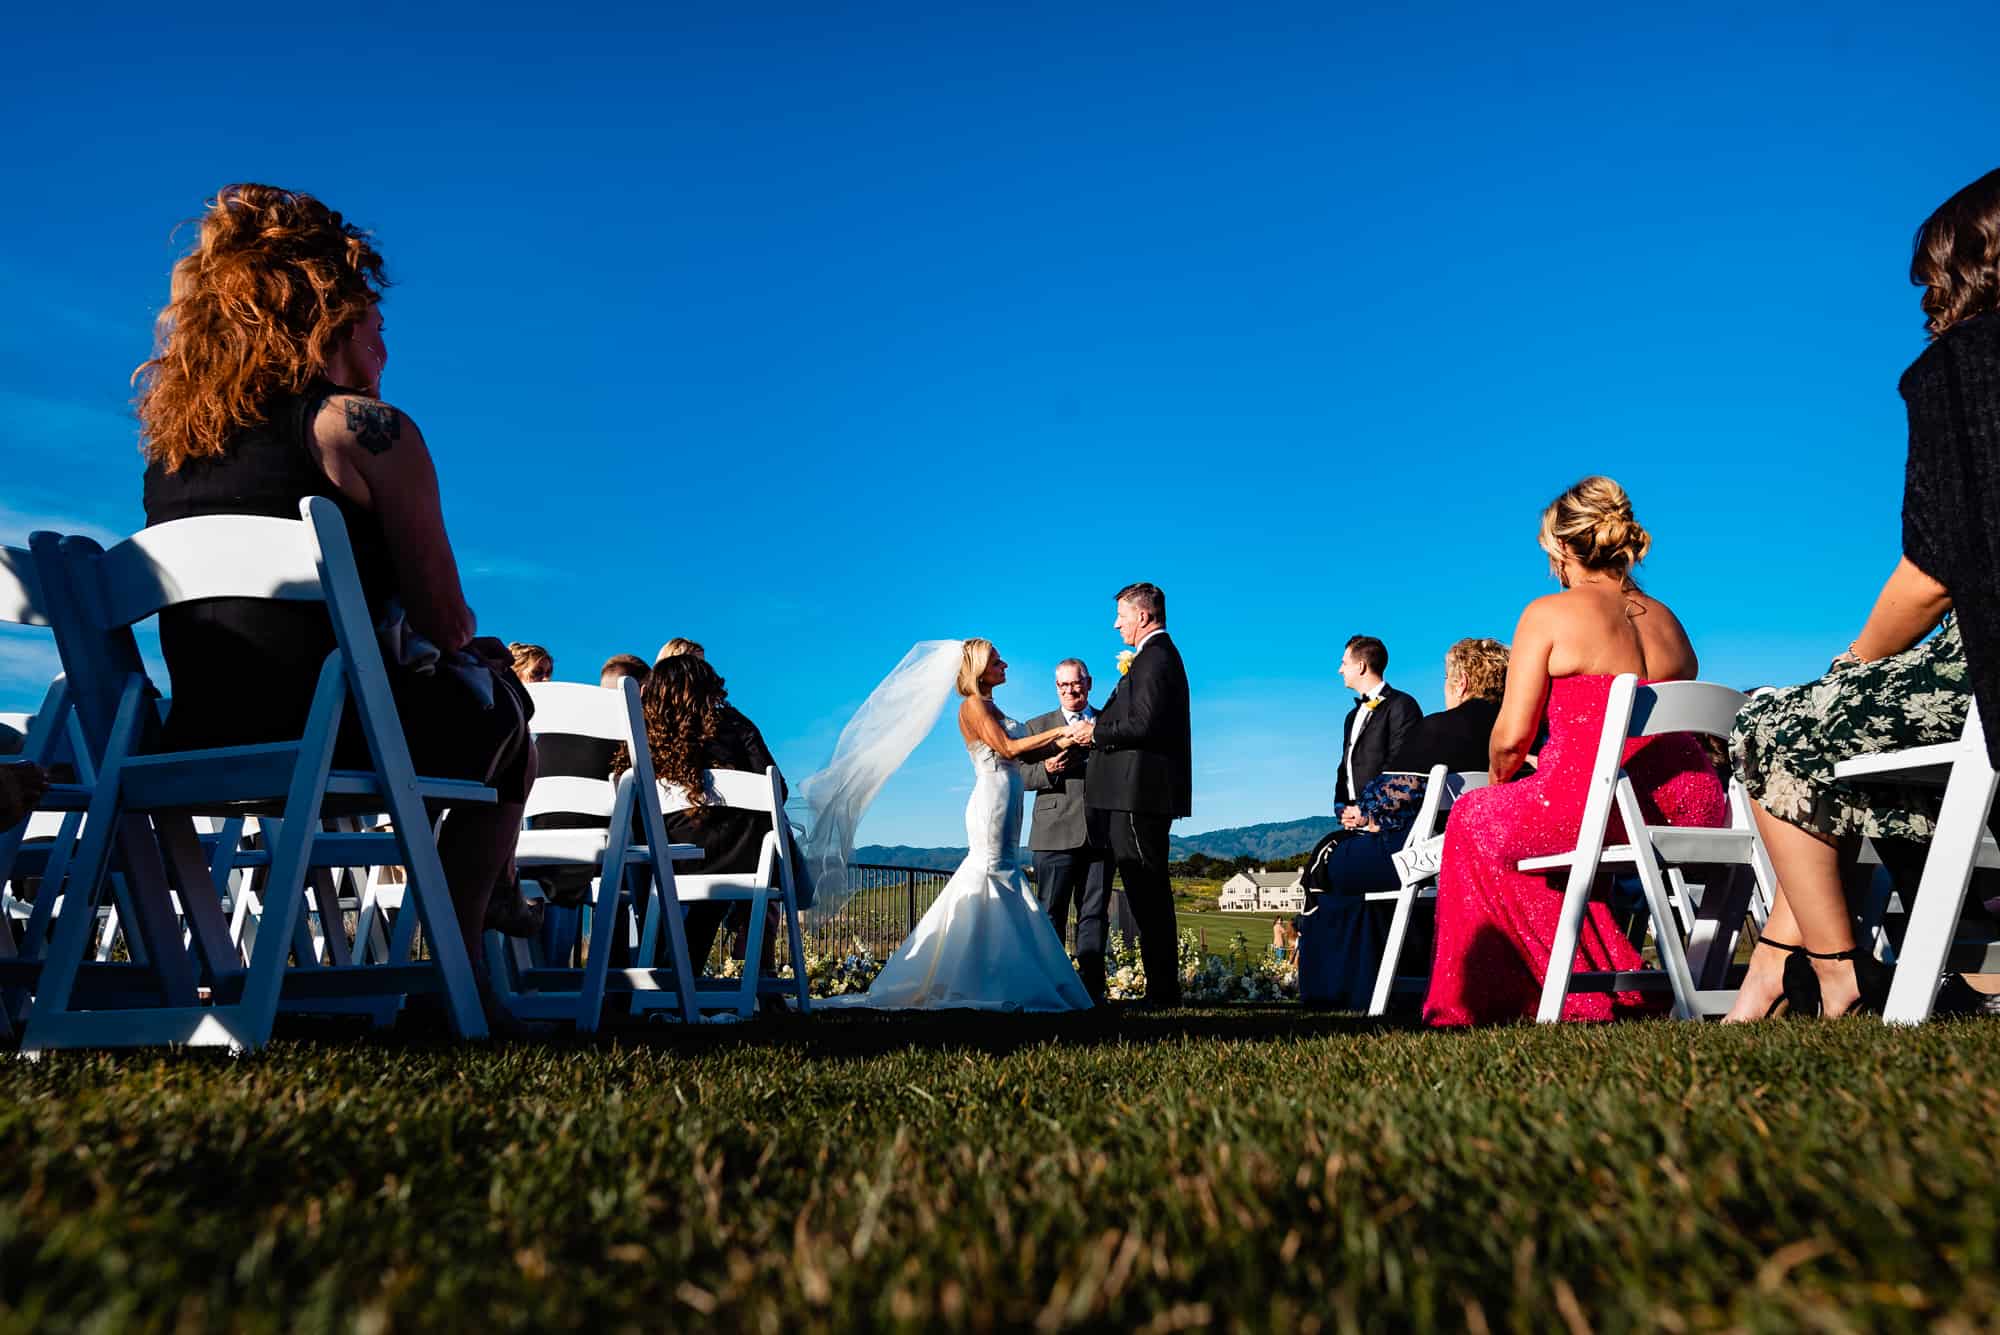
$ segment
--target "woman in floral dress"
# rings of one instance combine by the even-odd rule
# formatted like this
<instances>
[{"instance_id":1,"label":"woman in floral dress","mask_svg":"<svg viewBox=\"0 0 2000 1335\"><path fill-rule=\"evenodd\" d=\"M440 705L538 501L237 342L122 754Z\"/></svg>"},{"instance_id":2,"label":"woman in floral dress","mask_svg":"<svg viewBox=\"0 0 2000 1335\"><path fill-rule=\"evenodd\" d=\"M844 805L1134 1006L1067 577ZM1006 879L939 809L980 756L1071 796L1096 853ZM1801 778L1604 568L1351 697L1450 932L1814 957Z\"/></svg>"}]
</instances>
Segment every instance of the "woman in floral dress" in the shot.
<instances>
[{"instance_id":1,"label":"woman in floral dress","mask_svg":"<svg viewBox=\"0 0 2000 1335\"><path fill-rule=\"evenodd\" d=\"M1911 279L1923 287L1931 343L1899 383L1909 415L1909 449L1903 512L1903 553L1859 635L1821 680L1761 695L1742 710L1731 743L1733 765L1751 796L1781 887L1729 1020L1753 1019L1785 1008L1832 1015L1881 1007L1888 971L1855 944L1841 875L1861 837L1873 840L1892 864L1931 835L1939 801L1938 790L1878 784L1850 785L1834 778L1834 765L1852 756L1956 740L1973 697L1980 699L1990 755L2000 764L2000 531L1991 518L2000 511L2000 246L2000 170L1959 191L1919 229Z\"/></svg>"}]
</instances>

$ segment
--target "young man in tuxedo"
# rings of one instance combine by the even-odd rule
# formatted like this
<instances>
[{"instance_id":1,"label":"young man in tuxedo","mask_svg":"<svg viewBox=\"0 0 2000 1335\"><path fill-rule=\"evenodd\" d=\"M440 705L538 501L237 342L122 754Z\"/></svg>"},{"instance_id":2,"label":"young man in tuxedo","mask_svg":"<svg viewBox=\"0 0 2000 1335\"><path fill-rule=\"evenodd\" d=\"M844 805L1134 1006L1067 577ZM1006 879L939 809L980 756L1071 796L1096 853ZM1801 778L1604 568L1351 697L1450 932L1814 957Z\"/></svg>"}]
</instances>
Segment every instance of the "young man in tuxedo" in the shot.
<instances>
[{"instance_id":1,"label":"young man in tuxedo","mask_svg":"<svg viewBox=\"0 0 2000 1335\"><path fill-rule=\"evenodd\" d=\"M1174 1006L1180 1002L1177 925L1168 870L1169 832L1173 819L1191 814L1191 736L1189 687L1181 657L1165 629L1165 596L1155 585L1140 582L1119 590L1114 627L1133 652L1122 678L1095 721L1072 725L1075 740L1094 747L1085 786L1089 808L1105 813L1112 855L1138 928L1149 1005Z\"/></svg>"},{"instance_id":2,"label":"young man in tuxedo","mask_svg":"<svg viewBox=\"0 0 2000 1335\"><path fill-rule=\"evenodd\" d=\"M1075 902L1077 921L1075 946L1079 975L1094 1001L1103 1003L1105 988L1105 951L1109 911L1111 860L1106 814L1088 809L1085 792L1090 755L1086 747L1058 751L1045 761L1022 764L1024 786L1035 794L1029 844L1033 856L1038 897L1059 935L1067 940L1070 905ZM1091 677L1083 661L1070 657L1057 665L1054 678L1060 707L1031 719L1024 725L1030 734L1095 721L1098 712L1089 703Z\"/></svg>"},{"instance_id":3,"label":"young man in tuxedo","mask_svg":"<svg viewBox=\"0 0 2000 1335\"><path fill-rule=\"evenodd\" d=\"M1389 660L1385 644L1375 637L1356 635L1347 642L1340 665L1342 683L1356 693L1354 704L1344 719L1342 751L1336 785L1336 809L1344 828L1355 829L1365 825L1355 801L1362 789L1385 770L1388 758L1401 750L1423 716L1415 698L1388 685L1383 677Z\"/></svg>"}]
</instances>

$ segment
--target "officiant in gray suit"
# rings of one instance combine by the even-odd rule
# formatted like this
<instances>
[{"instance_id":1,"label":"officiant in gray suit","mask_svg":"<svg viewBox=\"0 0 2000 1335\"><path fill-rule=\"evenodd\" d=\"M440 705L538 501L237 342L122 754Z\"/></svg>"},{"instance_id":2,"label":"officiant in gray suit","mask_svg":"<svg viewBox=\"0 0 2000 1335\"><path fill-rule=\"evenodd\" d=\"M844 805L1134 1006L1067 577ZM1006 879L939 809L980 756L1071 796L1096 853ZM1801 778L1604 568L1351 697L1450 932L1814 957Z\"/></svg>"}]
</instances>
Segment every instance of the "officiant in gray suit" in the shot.
<instances>
[{"instance_id":1,"label":"officiant in gray suit","mask_svg":"<svg viewBox=\"0 0 2000 1335\"><path fill-rule=\"evenodd\" d=\"M1024 786L1035 794L1029 844L1034 864L1038 898L1066 944L1069 940L1068 920L1073 903L1076 911L1075 949L1081 978L1095 1001L1104 1001L1104 954L1111 900L1111 856L1104 812L1090 812L1085 801L1085 778L1090 758L1088 748L1074 748L1022 767ZM1083 661L1072 658L1058 663L1054 676L1060 707L1029 721L1026 727L1032 734L1097 717L1089 701L1091 678ZM1117 896L1121 930L1129 941L1138 939L1122 896Z\"/></svg>"}]
</instances>

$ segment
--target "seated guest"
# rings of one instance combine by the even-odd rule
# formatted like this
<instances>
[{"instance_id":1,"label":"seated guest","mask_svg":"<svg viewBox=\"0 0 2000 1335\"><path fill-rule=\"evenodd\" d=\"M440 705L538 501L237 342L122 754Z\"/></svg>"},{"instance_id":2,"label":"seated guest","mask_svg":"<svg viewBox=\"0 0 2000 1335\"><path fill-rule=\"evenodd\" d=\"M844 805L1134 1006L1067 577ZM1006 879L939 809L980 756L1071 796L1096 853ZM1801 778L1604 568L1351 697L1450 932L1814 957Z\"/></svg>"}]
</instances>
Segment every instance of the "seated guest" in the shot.
<instances>
[{"instance_id":1,"label":"seated guest","mask_svg":"<svg viewBox=\"0 0 2000 1335\"><path fill-rule=\"evenodd\" d=\"M1408 735L1401 749L1389 756L1384 770L1426 773L1438 763L1455 772L1479 772L1487 769L1491 732L1499 714L1509 660L1508 646L1491 638L1465 638L1453 644L1446 652L1444 679L1445 710L1423 716Z\"/></svg>"},{"instance_id":2,"label":"seated guest","mask_svg":"<svg viewBox=\"0 0 2000 1335\"><path fill-rule=\"evenodd\" d=\"M1445 711L1421 718L1385 771L1362 787L1356 804L1362 823L1326 843L1306 869L1308 884L1324 892L1302 920L1306 938L1303 959L1310 963L1316 1000L1341 1008L1358 1009L1368 1004L1386 934L1387 905L1365 903L1362 895L1394 889L1399 883L1391 855L1401 849L1424 798L1428 772L1439 763L1456 772L1485 769L1491 728L1498 716L1508 667L1508 647L1490 639L1464 639L1450 646L1445 659ZM1405 950L1423 947L1421 938Z\"/></svg>"},{"instance_id":3,"label":"seated guest","mask_svg":"<svg viewBox=\"0 0 2000 1335\"><path fill-rule=\"evenodd\" d=\"M756 872L765 835L773 828L771 818L763 813L712 805L701 782L704 770L732 770L760 773L775 763L757 727L729 703L724 679L697 653L662 658L652 669L642 690L648 745L658 779L687 795L688 807L664 815L669 841L698 845L704 852L700 859L675 862L678 874ZM690 957L698 970L707 958L724 919L744 906L725 902L696 902L687 907L685 922ZM614 777L630 767L630 755L621 745L611 767ZM763 966L768 970L774 957L773 933L766 931ZM780 801L788 796L780 776Z\"/></svg>"},{"instance_id":4,"label":"seated guest","mask_svg":"<svg viewBox=\"0 0 2000 1335\"><path fill-rule=\"evenodd\" d=\"M1931 343L1900 378L1909 425L1901 553L1859 634L1819 681L1757 696L1741 710L1731 741L1734 768L1755 804L1754 813L1781 886L1729 1020L1746 1020L1784 1009L1826 1016L1880 1008L1887 992L1888 972L1867 950L1857 950L1839 869L1862 838L1872 839L1892 866L1930 836L1939 808L1939 790L1911 786L1850 784L1833 777L1836 763L1853 755L1956 741L1973 698L1978 700L1990 757L2000 764L2000 527L1992 521L2000 505L2000 291L2000 170L1960 190L1925 221L1917 235L1910 277L1921 286Z\"/></svg>"},{"instance_id":5,"label":"seated guest","mask_svg":"<svg viewBox=\"0 0 2000 1335\"><path fill-rule=\"evenodd\" d=\"M511 642L507 646L511 656L513 672L522 684L532 684L551 680L553 672L553 658L546 649L538 645L520 642Z\"/></svg>"},{"instance_id":6,"label":"seated guest","mask_svg":"<svg viewBox=\"0 0 2000 1335\"><path fill-rule=\"evenodd\" d=\"M645 661L633 654L617 654L606 660L600 670L600 688L615 690L624 679L629 678L643 683L648 671ZM603 766L593 772L602 772Z\"/></svg>"},{"instance_id":7,"label":"seated guest","mask_svg":"<svg viewBox=\"0 0 2000 1335\"><path fill-rule=\"evenodd\" d=\"M1456 804L1444 838L1437 900L1435 958L1424 1018L1433 1025L1462 1025L1534 1016L1547 969L1563 896L1563 880L1515 869L1521 859L1564 852L1575 846L1612 680L1625 672L1653 682L1692 679L1698 662L1684 629L1666 605L1639 589L1631 573L1651 546L1622 487L1607 477L1589 477L1568 489L1544 510L1540 542L1562 591L1533 601L1522 613L1512 643L1504 696L1489 746L1489 787L1466 793ZM1715 826L1726 821L1725 790L1697 737L1666 734L1627 743L1623 757L1649 824ZM1640 956L1603 902L1592 902L1579 937L1577 968L1593 971L1640 969ZM1657 1009L1642 993L1572 993L1565 1000L1563 1019L1599 1019ZM1511 784L1546 718L1548 737L1533 775Z\"/></svg>"},{"instance_id":8,"label":"seated guest","mask_svg":"<svg viewBox=\"0 0 2000 1335\"><path fill-rule=\"evenodd\" d=\"M705 650L701 644L683 637L675 637L664 643L656 655L655 661L685 655L691 655L698 658L705 658Z\"/></svg>"},{"instance_id":9,"label":"seated guest","mask_svg":"<svg viewBox=\"0 0 2000 1335\"><path fill-rule=\"evenodd\" d=\"M381 625L399 613L410 628L449 655L465 652L462 672L419 672L388 664L397 708L418 774L478 780L499 790L500 802L450 809L437 841L474 971L485 978L480 933L512 855L533 766L526 722L532 707L513 676L506 646L476 634L443 520L437 472L423 434L411 418L378 396L386 356L380 308L383 262L365 235L313 196L247 183L223 188L202 219L196 245L174 268L171 300L159 317L156 355L138 370L147 523L235 513L296 519L303 496L328 497L342 514L371 612ZM174 749L296 740L302 731L323 661L336 644L325 608L318 603L212 599L171 608L160 617L161 650L171 677L173 702L163 741ZM367 769L372 764L352 708L336 749L336 766Z\"/></svg>"},{"instance_id":10,"label":"seated guest","mask_svg":"<svg viewBox=\"0 0 2000 1335\"><path fill-rule=\"evenodd\" d=\"M1342 749L1336 776L1335 808L1344 828L1355 829L1362 825L1355 803L1362 788L1385 769L1388 756L1401 749L1423 712L1413 697L1388 685L1384 679L1389 653L1381 640L1357 634L1347 642L1340 665L1342 683L1357 695L1342 725Z\"/></svg>"}]
</instances>

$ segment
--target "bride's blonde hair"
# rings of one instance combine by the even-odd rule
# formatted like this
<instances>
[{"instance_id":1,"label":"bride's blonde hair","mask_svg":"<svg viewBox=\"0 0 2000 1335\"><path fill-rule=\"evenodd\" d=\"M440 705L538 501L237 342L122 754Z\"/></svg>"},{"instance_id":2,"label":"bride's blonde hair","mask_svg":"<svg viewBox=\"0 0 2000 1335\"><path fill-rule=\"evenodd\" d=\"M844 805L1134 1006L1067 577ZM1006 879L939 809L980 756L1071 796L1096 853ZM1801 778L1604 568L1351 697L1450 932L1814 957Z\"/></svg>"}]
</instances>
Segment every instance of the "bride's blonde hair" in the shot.
<instances>
[{"instance_id":1,"label":"bride's blonde hair","mask_svg":"<svg viewBox=\"0 0 2000 1335\"><path fill-rule=\"evenodd\" d=\"M996 653L991 642L981 637L965 641L956 682L957 691L961 696L970 697L984 695L980 681Z\"/></svg>"}]
</instances>

